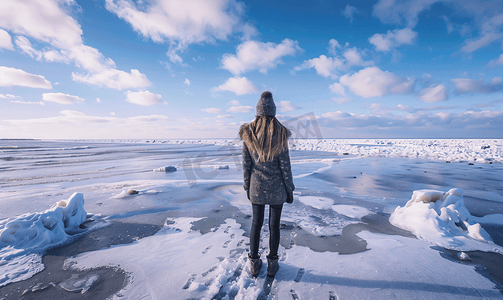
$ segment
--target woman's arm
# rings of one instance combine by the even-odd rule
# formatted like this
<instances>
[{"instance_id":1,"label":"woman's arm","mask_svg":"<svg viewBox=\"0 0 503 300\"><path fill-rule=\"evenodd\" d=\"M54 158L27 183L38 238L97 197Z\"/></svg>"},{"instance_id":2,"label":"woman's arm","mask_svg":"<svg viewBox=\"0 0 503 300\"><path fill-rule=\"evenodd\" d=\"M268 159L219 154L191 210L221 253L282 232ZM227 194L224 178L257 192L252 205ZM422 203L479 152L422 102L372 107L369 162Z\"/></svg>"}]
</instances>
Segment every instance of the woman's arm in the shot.
<instances>
[{"instance_id":1,"label":"woman's arm","mask_svg":"<svg viewBox=\"0 0 503 300\"><path fill-rule=\"evenodd\" d=\"M285 150L280 153L279 158L279 167L280 167L285 185L288 192L292 192L295 188L293 181L293 178L291 168L289 153L288 147L286 147Z\"/></svg>"},{"instance_id":2,"label":"woman's arm","mask_svg":"<svg viewBox=\"0 0 503 300\"><path fill-rule=\"evenodd\" d=\"M242 152L243 162L243 170L244 186L243 184L244 189L248 192L250 187L250 183L251 171L253 163L252 159L245 142L243 142Z\"/></svg>"}]
</instances>

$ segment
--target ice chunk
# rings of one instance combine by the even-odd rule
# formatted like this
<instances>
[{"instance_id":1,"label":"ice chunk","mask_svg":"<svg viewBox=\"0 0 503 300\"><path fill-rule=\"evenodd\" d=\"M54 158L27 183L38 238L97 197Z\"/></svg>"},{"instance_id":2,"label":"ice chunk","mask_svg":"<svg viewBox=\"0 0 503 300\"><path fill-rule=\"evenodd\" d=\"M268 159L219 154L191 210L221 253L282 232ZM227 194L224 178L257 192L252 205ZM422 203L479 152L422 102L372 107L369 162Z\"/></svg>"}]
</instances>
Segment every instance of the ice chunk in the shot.
<instances>
[{"instance_id":1,"label":"ice chunk","mask_svg":"<svg viewBox=\"0 0 503 300\"><path fill-rule=\"evenodd\" d=\"M352 218L356 218L360 219L364 216L373 213L367 209L363 207L348 205L334 205L333 204L332 209L338 213Z\"/></svg>"},{"instance_id":2,"label":"ice chunk","mask_svg":"<svg viewBox=\"0 0 503 300\"><path fill-rule=\"evenodd\" d=\"M28 278L40 271L44 268L38 255L50 248L65 242L74 234L82 230L78 227L86 220L87 213L84 208L84 201L83 194L79 193L75 193L66 201L59 201L55 206L41 213L30 213L2 221L3 228L0 231L0 274L4 275L0 279L0 286ZM20 263L24 261L33 261L33 263Z\"/></svg>"},{"instance_id":3,"label":"ice chunk","mask_svg":"<svg viewBox=\"0 0 503 300\"><path fill-rule=\"evenodd\" d=\"M177 171L177 168L174 166L164 166L166 167L157 168L152 171L156 172L172 172Z\"/></svg>"},{"instance_id":4,"label":"ice chunk","mask_svg":"<svg viewBox=\"0 0 503 300\"><path fill-rule=\"evenodd\" d=\"M404 207L397 207L390 217L390 223L400 228L410 231L419 238L427 241L433 244L456 250L477 250L498 252L503 254L503 247L494 244L491 237L476 221L478 218L473 217L465 207L463 199L463 193L461 189L452 189L445 193L433 190L422 190L414 191L412 197Z\"/></svg>"},{"instance_id":5,"label":"ice chunk","mask_svg":"<svg viewBox=\"0 0 503 300\"><path fill-rule=\"evenodd\" d=\"M95 274L89 274L80 279L78 274L72 274L70 278L66 280L59 283L59 286L65 290L72 292L79 292L83 294L89 290L90 288L99 283L100 279L99 275Z\"/></svg>"}]
</instances>

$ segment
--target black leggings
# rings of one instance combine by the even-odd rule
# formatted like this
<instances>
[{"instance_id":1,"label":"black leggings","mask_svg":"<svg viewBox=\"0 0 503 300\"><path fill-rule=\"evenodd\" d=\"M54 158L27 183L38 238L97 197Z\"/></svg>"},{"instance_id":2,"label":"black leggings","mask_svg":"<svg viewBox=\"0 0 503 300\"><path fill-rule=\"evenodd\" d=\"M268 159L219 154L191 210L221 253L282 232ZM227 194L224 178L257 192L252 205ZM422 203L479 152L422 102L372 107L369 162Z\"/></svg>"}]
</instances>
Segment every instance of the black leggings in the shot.
<instances>
[{"instance_id":1,"label":"black leggings","mask_svg":"<svg viewBox=\"0 0 503 300\"><path fill-rule=\"evenodd\" d=\"M270 249L269 256L271 258L277 258L280 239L280 221L283 204L278 205L269 205L269 232L270 230L269 249ZM253 258L259 258L258 252L260 240L260 235L262 226L264 221L264 217L265 205L256 204L252 204L253 213L253 217L252 224L250 232L250 256Z\"/></svg>"}]
</instances>

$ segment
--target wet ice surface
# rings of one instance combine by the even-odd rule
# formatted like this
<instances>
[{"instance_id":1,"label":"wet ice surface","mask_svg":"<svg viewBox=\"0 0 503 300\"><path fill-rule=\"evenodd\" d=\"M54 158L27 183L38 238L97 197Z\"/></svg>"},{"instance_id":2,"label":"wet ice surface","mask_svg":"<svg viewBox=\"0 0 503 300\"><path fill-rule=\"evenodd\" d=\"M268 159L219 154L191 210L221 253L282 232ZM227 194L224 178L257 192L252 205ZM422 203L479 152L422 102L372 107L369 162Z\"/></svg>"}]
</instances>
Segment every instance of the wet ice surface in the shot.
<instances>
[{"instance_id":1,"label":"wet ice surface","mask_svg":"<svg viewBox=\"0 0 503 300\"><path fill-rule=\"evenodd\" d=\"M443 298L452 299L501 298L501 293L494 287L503 282L502 267L490 269L491 260L503 261L500 254L472 251L464 252L472 259L471 264L464 263L459 251L450 256L422 240L415 239L411 233L392 226L387 219L397 206L405 206L414 191L424 189L446 192L453 188L462 188L464 203L476 223L480 223L497 245L502 245L503 186L501 180L501 140L470 143L457 140L453 143L460 159L447 163L434 150L449 151L438 142L426 145L413 141L368 146L364 143L341 146L339 151L290 151L296 187L295 202L284 207L279 272L274 280L265 278L266 263L257 280L248 276L246 260L251 207L243 191L240 164L240 146L221 140L214 145L195 143L144 143L100 143L87 141L83 143L31 141L18 142L18 148L2 146L0 157L3 161L0 177L0 221L23 214L44 211L60 200L67 199L76 191L84 194L86 211L113 224L106 229L94 231L75 243L65 247L67 272L56 284L72 278L72 270L90 270L77 278L94 275L90 268L105 266L123 269L128 275L127 285L120 291L107 291L121 299L155 299L168 292L176 299L198 298L235 299L245 298L280 299L296 297L300 299L319 298L341 299L362 298ZM423 156L437 160L394 157L400 151L414 148ZM267 254L269 229L264 225L261 244L263 257ZM112 280L106 274L86 294ZM40 296L60 288L52 286L30 293ZM311 149L328 150L329 141L322 147L310 140ZM175 172L153 172L165 166L177 167ZM461 159L466 153L484 158L465 160ZM132 225L116 227L114 221ZM477 150L481 143L491 148ZM347 149L361 149L356 154ZM387 152L374 152L379 147Z\"/></svg>"}]
</instances>

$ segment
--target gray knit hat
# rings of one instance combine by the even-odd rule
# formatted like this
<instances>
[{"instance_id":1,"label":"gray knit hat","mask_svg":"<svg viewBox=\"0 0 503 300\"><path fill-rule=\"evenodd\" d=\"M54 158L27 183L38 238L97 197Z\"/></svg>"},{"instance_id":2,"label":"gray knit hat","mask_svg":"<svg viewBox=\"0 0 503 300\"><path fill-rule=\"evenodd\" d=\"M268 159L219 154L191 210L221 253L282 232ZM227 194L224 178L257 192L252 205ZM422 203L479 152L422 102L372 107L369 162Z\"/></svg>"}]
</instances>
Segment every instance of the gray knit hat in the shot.
<instances>
[{"instance_id":1,"label":"gray knit hat","mask_svg":"<svg viewBox=\"0 0 503 300\"><path fill-rule=\"evenodd\" d=\"M267 91L266 91L261 94L261 96L256 107L256 115L259 116L275 116L276 112L276 108L271 92Z\"/></svg>"}]
</instances>

